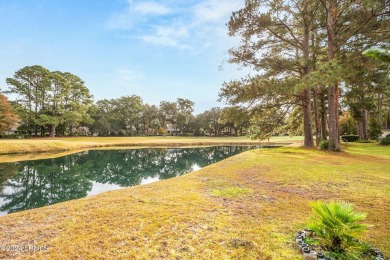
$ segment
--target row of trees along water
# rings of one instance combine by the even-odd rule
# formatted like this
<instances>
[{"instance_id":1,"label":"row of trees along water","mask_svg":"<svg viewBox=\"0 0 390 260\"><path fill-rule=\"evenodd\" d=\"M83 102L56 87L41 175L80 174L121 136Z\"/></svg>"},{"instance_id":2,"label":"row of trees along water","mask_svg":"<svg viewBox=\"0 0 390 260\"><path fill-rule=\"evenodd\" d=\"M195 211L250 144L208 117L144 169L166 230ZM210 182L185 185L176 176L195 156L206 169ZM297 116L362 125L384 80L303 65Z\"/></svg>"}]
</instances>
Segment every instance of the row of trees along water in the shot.
<instances>
[{"instance_id":1,"label":"row of trees along water","mask_svg":"<svg viewBox=\"0 0 390 260\"><path fill-rule=\"evenodd\" d=\"M20 133L36 136L60 136L80 134L95 134L103 136L120 136L170 134L175 135L220 135L224 134L235 135L244 134L249 122L249 117L237 116L231 108L213 108L197 115L193 114L195 103L188 99L178 98L176 102L162 101L159 106L151 105L144 102L141 97L134 95L111 99L100 100L94 103L93 98L83 80L71 73L58 71L52 72L41 66L27 66L16 72L13 77L6 80L9 87L4 93L9 94L15 98L11 105L5 96L0 94L1 108L1 131L4 131L18 123Z\"/></svg>"},{"instance_id":2,"label":"row of trees along water","mask_svg":"<svg viewBox=\"0 0 390 260\"><path fill-rule=\"evenodd\" d=\"M265 139L278 134L305 134L304 144L308 147L314 146L314 135L318 146L321 140L329 140L329 149L339 149L339 134L358 133L362 139L369 139L369 128L390 127L389 65L361 54L368 47L385 47L390 39L390 4L389 0L350 1L334 0L264 1L253 0L245 2L244 8L233 13L228 24L229 35L241 39L238 45L230 50L230 62L250 67L254 73L244 78L224 83L218 97L230 107L224 109L213 108L197 116L193 115L193 102L187 99L179 99L175 102L162 101L159 107L144 103L139 96L127 96L116 99L101 100L93 104L92 97L80 78L70 73L52 72L40 66L26 67L16 72L13 78L6 79L10 89L4 93L15 94L19 97L12 104L20 119L20 130L34 134L50 132L50 136L72 134L75 126L88 126L91 132L101 135L134 135L165 134L169 128L171 133L178 134L212 135L248 133L253 138ZM15 121L15 117L9 117L9 122Z\"/></svg>"}]
</instances>

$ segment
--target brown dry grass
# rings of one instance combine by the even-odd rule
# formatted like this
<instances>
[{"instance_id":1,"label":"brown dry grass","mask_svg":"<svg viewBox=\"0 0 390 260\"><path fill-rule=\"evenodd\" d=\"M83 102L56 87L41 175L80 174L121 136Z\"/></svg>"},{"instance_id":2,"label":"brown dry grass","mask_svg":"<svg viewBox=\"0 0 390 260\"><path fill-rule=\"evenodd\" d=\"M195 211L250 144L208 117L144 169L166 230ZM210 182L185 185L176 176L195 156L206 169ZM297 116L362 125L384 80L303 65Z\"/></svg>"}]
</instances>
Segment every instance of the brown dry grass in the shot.
<instances>
[{"instance_id":1,"label":"brown dry grass","mask_svg":"<svg viewBox=\"0 0 390 260\"><path fill-rule=\"evenodd\" d=\"M16 140L0 139L0 154L22 154L33 153L74 151L94 148L113 147L141 147L145 146L152 147L194 146L209 145L240 145L275 144L290 144L294 142L299 142L303 137L288 138L290 137L276 137L270 142L254 141L244 137L183 137L159 136L157 137L77 137L55 138L47 138L25 139Z\"/></svg>"},{"instance_id":2,"label":"brown dry grass","mask_svg":"<svg viewBox=\"0 0 390 260\"><path fill-rule=\"evenodd\" d=\"M293 246L292 240L295 232L304 226L310 212L308 202L319 199L339 199L353 202L357 210L369 213L366 223L374 225L363 239L382 249L386 256L390 256L390 225L388 221L390 197L390 148L384 147L378 148L372 144L357 144L349 147L347 152L331 153L295 148L284 148L269 150L252 150L184 176L147 185L108 192L95 196L0 217L0 240L2 244L20 244L32 243L48 246L48 250L34 253L0 252L0 257L11 258L88 259L92 258L109 259L163 259L302 259ZM375 148L375 152L363 152Z\"/></svg>"}]
</instances>

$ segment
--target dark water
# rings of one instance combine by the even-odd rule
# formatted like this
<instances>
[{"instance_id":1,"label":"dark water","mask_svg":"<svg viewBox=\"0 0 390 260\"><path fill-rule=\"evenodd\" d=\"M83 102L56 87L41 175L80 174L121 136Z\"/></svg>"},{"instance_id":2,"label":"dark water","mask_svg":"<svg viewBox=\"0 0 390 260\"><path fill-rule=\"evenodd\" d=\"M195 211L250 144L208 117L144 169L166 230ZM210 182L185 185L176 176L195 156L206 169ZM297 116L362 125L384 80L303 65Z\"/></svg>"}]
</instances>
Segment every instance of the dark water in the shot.
<instances>
[{"instance_id":1,"label":"dark water","mask_svg":"<svg viewBox=\"0 0 390 260\"><path fill-rule=\"evenodd\" d=\"M97 194L105 191L143 184L179 176L217 162L231 156L256 147L242 146L221 146L217 147L153 149L118 150L88 151L70 155L59 158L0 164L0 215L44 206Z\"/></svg>"}]
</instances>

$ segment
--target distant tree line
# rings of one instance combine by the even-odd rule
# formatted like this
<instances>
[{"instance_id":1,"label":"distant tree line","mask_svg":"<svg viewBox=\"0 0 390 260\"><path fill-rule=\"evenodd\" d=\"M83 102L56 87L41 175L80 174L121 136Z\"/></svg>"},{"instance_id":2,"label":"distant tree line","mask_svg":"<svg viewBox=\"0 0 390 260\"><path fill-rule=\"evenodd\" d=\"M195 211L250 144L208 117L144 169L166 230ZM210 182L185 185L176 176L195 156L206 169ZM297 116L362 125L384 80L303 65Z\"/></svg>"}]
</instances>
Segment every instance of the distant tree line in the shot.
<instances>
[{"instance_id":1,"label":"distant tree line","mask_svg":"<svg viewBox=\"0 0 390 260\"><path fill-rule=\"evenodd\" d=\"M249 117L243 116L241 109L229 108L224 109L218 108L212 108L198 115L194 115L194 102L188 99L178 98L175 102L161 101L159 106L151 105L144 102L141 97L135 95L122 97L114 99L103 99L94 103L93 98L83 80L72 73L56 71L52 72L41 66L28 66L16 71L12 78L7 78L8 89L4 93L9 95L15 99L10 103L4 95L0 94L0 134L17 124L19 134L44 137L84 135L115 136L159 135L215 135L245 135L249 124Z\"/></svg>"}]
</instances>

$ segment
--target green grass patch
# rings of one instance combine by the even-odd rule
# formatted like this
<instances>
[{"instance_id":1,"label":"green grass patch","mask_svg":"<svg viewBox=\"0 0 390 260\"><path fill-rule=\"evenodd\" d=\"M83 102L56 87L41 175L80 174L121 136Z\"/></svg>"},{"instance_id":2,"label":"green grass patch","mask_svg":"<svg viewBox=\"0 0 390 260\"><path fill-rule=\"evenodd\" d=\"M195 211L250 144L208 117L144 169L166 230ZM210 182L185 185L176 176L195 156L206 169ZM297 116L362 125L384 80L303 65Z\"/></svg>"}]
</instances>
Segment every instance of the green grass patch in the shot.
<instances>
[{"instance_id":1,"label":"green grass patch","mask_svg":"<svg viewBox=\"0 0 390 260\"><path fill-rule=\"evenodd\" d=\"M239 187L229 187L222 189L218 190L218 189L212 191L212 193L214 196L226 198L235 198L239 197L244 196L249 193L253 193L254 192L252 189Z\"/></svg>"}]
</instances>

